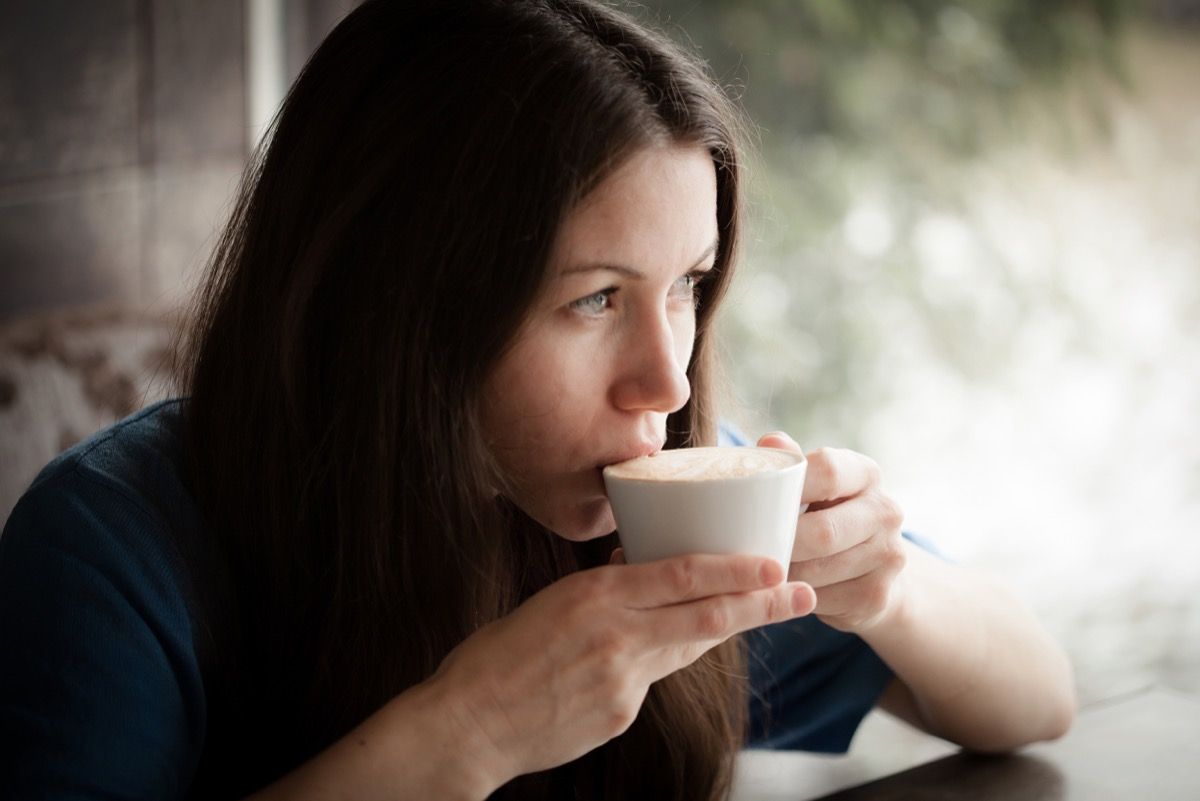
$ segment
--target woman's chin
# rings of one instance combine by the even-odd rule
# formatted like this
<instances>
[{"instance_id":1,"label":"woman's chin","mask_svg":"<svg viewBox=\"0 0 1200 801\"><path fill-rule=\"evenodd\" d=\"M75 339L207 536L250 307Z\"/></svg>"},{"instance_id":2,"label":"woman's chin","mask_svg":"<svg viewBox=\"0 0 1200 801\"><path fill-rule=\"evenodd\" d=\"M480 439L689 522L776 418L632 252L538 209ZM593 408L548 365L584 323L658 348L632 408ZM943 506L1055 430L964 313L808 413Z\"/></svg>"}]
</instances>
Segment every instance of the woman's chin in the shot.
<instances>
[{"instance_id":1,"label":"woman's chin","mask_svg":"<svg viewBox=\"0 0 1200 801\"><path fill-rule=\"evenodd\" d=\"M567 540L578 542L588 541L611 533L617 527L607 498L599 498L578 505L568 510L564 510L553 525L546 525L550 530Z\"/></svg>"}]
</instances>

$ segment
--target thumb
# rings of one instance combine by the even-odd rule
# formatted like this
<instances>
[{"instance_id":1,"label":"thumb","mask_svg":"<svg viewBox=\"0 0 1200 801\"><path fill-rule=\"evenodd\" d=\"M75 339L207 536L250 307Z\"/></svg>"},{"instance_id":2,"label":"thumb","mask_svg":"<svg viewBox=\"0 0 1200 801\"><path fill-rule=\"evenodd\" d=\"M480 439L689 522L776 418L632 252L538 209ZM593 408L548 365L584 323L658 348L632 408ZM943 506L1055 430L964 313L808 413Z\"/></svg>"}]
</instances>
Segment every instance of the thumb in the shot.
<instances>
[{"instance_id":1,"label":"thumb","mask_svg":"<svg viewBox=\"0 0 1200 801\"><path fill-rule=\"evenodd\" d=\"M760 447L777 448L802 453L801 446L785 432L778 431L768 433L759 438L756 446Z\"/></svg>"},{"instance_id":2,"label":"thumb","mask_svg":"<svg viewBox=\"0 0 1200 801\"><path fill-rule=\"evenodd\" d=\"M626 563L623 554L623 548L617 547L610 556L609 565L618 565Z\"/></svg>"}]
</instances>

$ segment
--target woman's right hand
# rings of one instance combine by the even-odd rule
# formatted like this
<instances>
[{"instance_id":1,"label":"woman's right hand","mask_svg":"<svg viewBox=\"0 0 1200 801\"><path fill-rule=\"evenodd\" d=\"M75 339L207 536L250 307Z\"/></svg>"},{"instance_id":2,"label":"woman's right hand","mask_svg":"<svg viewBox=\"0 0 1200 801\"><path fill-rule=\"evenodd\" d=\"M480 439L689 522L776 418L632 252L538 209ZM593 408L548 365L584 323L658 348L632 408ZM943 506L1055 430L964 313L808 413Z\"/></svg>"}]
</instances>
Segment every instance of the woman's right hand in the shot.
<instances>
[{"instance_id":1,"label":"woman's right hand","mask_svg":"<svg viewBox=\"0 0 1200 801\"><path fill-rule=\"evenodd\" d=\"M483 769L496 788L516 776L549 768L571 761L624 732L634 721L650 684L697 660L703 653L736 633L810 613L817 603L813 589L803 582L783 583L783 570L776 561L756 556L695 554L636 565L614 564L570 574L537 593L510 614L479 629L449 653L431 679L465 741L475 746L475 767Z\"/></svg>"}]
</instances>

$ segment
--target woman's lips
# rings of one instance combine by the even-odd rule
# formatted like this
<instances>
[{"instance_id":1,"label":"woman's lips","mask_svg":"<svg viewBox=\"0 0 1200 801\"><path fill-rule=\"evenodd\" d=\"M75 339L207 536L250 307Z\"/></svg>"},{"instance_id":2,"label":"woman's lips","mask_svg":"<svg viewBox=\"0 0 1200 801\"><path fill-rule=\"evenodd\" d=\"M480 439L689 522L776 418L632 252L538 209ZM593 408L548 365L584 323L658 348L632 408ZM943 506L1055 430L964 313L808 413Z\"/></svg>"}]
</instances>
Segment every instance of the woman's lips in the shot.
<instances>
[{"instance_id":1,"label":"woman's lips","mask_svg":"<svg viewBox=\"0 0 1200 801\"><path fill-rule=\"evenodd\" d=\"M665 443L662 439L646 442L641 442L615 452L605 458L599 465L600 469L606 466L626 461L643 456L653 455L661 451Z\"/></svg>"}]
</instances>

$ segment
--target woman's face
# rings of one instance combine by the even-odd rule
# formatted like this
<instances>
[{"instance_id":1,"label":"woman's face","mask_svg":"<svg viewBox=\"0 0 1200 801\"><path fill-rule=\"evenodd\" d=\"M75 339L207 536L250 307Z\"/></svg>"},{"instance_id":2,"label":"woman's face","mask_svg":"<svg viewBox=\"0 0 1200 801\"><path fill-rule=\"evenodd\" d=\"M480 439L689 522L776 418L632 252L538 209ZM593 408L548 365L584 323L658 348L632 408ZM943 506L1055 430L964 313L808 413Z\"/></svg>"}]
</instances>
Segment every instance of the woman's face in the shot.
<instances>
[{"instance_id":1,"label":"woman's face","mask_svg":"<svg viewBox=\"0 0 1200 801\"><path fill-rule=\"evenodd\" d=\"M585 540L606 534L616 528L600 474L605 465L662 449L667 415L683 407L691 392L686 374L695 335L695 287L714 263L717 236L715 171L708 151L698 147L663 146L640 151L606 179L572 212L560 233L551 259L551 282L535 302L513 346L490 375L485 390L484 427L489 444L513 486L512 500L527 514L566 539Z\"/></svg>"}]
</instances>

